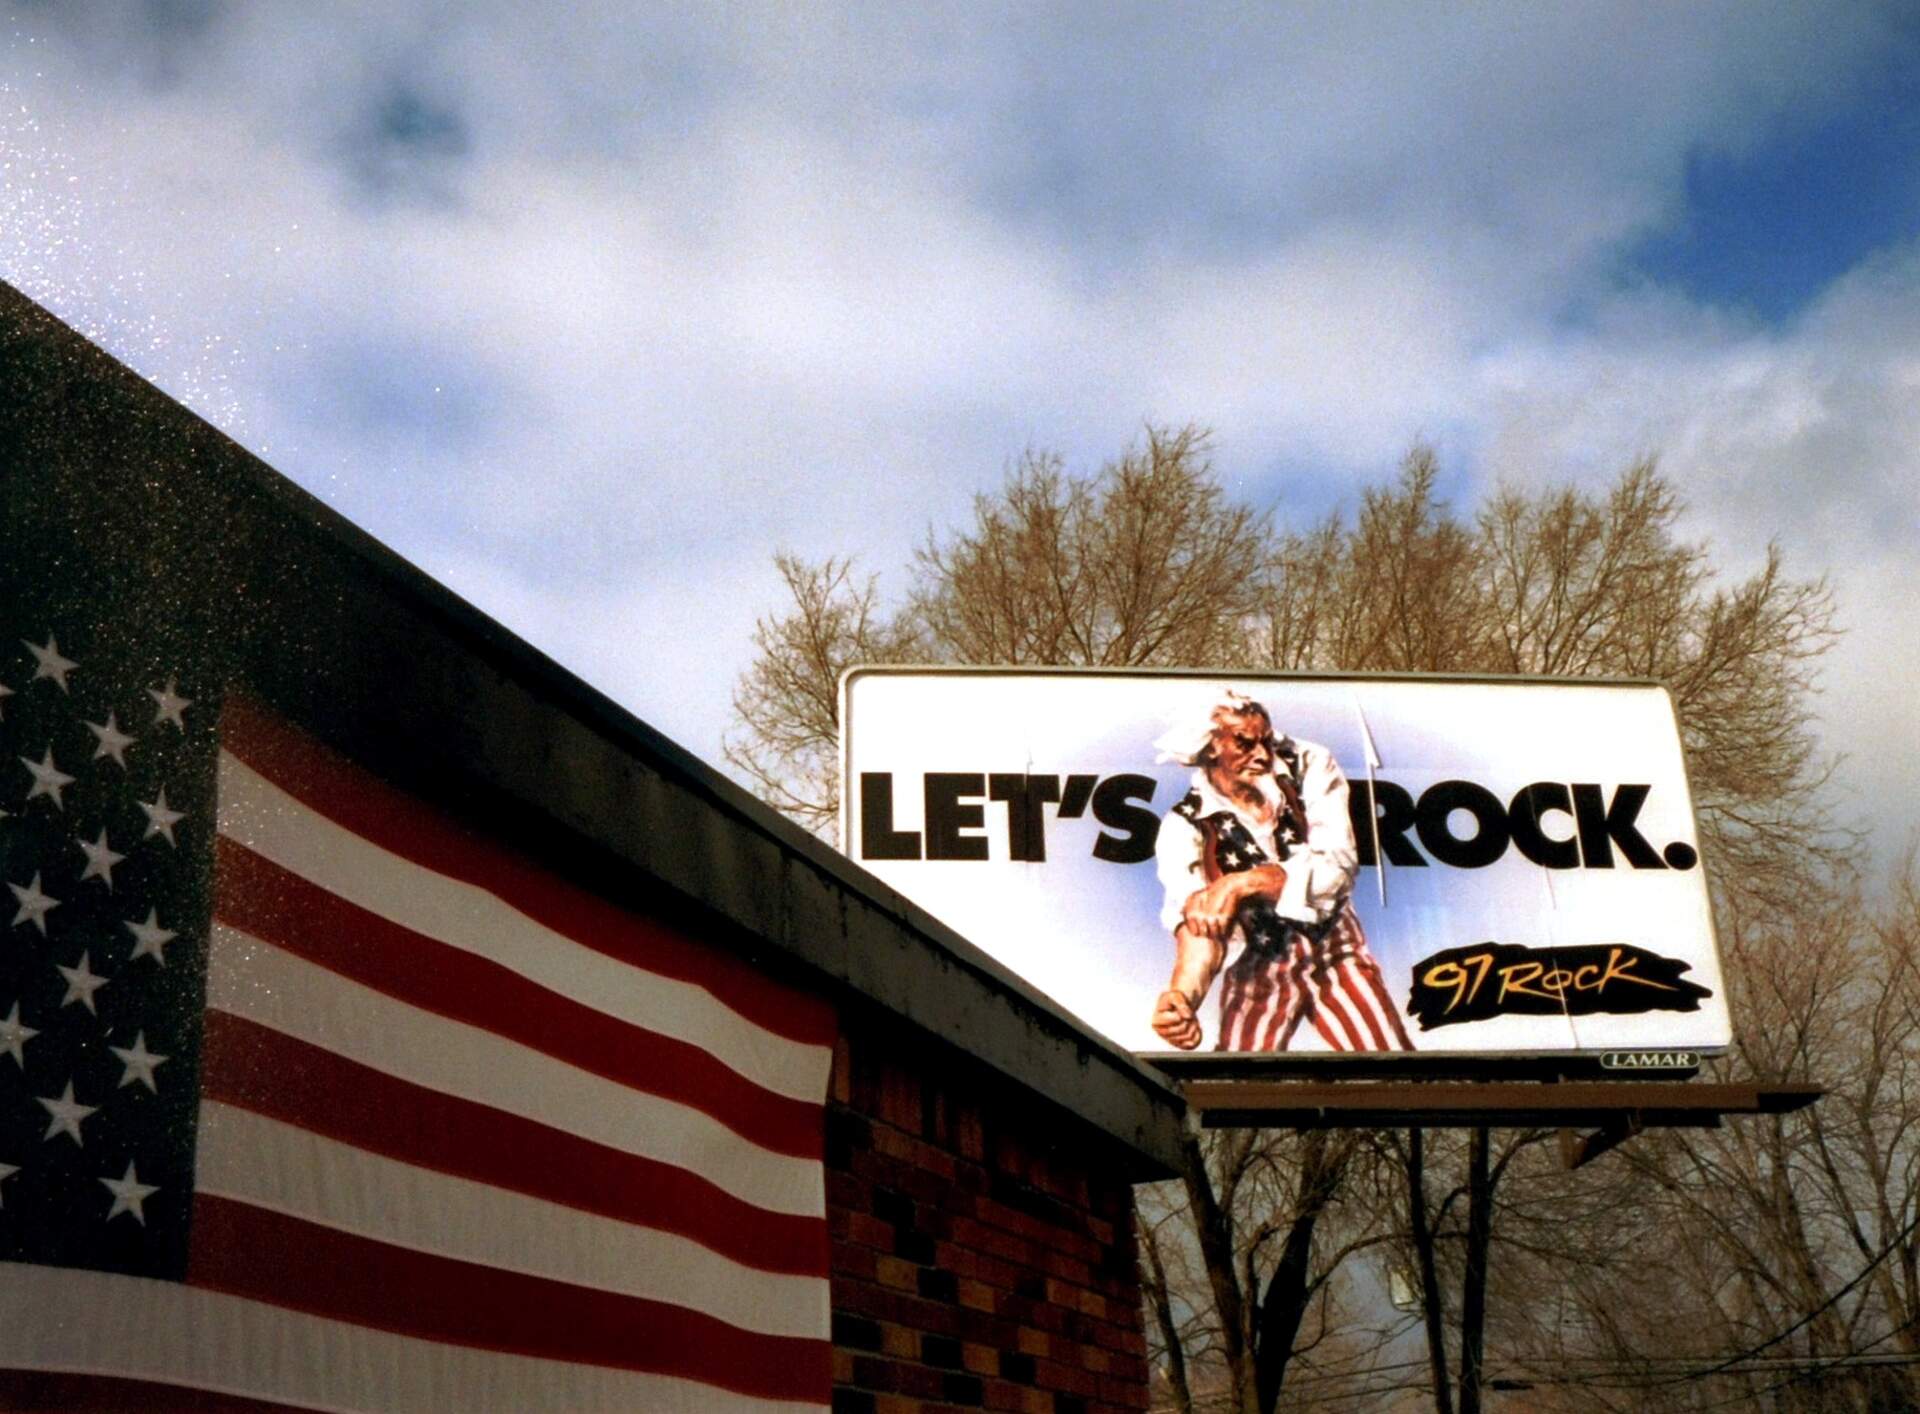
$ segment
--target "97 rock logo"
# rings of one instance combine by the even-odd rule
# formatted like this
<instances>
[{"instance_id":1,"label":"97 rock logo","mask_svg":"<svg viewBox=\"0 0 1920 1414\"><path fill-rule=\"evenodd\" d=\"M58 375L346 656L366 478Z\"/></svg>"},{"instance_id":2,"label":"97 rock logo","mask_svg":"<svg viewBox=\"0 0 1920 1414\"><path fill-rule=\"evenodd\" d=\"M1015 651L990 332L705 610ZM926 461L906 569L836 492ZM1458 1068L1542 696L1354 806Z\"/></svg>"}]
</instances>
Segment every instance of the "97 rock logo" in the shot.
<instances>
[{"instance_id":1,"label":"97 rock logo","mask_svg":"<svg viewBox=\"0 0 1920 1414\"><path fill-rule=\"evenodd\" d=\"M1629 944L1573 945L1539 949L1490 942L1436 953L1415 966L1408 1009L1424 1031L1503 1015L1578 1016L1596 1014L1639 1014L1652 1011L1693 1012L1712 991L1683 977L1691 965Z\"/></svg>"}]
</instances>

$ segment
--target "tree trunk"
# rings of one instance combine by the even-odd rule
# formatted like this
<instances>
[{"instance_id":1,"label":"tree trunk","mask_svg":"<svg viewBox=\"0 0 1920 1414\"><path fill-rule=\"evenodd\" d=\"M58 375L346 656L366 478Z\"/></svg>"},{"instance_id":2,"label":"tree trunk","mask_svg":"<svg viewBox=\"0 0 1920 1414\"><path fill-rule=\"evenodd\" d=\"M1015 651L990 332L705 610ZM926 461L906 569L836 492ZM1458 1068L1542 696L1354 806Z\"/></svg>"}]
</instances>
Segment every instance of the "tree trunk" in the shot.
<instances>
[{"instance_id":1,"label":"tree trunk","mask_svg":"<svg viewBox=\"0 0 1920 1414\"><path fill-rule=\"evenodd\" d=\"M1409 1131L1407 1174L1410 1233L1417 1261L1430 1370L1434 1390L1436 1414L1453 1414L1452 1388L1447 1366L1443 1297L1438 1279L1433 1234L1430 1226L1424 1178L1424 1132L1417 1128Z\"/></svg>"},{"instance_id":2,"label":"tree trunk","mask_svg":"<svg viewBox=\"0 0 1920 1414\"><path fill-rule=\"evenodd\" d=\"M1459 1384L1459 1414L1480 1414L1484 1351L1485 1304L1491 1221L1491 1181L1489 1161L1490 1138L1487 1127L1473 1129L1470 1146L1469 1185L1469 1213L1462 1307L1462 1344Z\"/></svg>"},{"instance_id":3,"label":"tree trunk","mask_svg":"<svg viewBox=\"0 0 1920 1414\"><path fill-rule=\"evenodd\" d=\"M1185 1362L1185 1356L1173 1310L1164 1266L1158 1250L1157 1235L1143 1223L1137 1223L1140 1245L1149 1269L1147 1292L1156 1324L1166 1351L1166 1372L1175 1414L1192 1414L1192 1400Z\"/></svg>"},{"instance_id":4,"label":"tree trunk","mask_svg":"<svg viewBox=\"0 0 1920 1414\"><path fill-rule=\"evenodd\" d=\"M1352 1151L1349 1145L1330 1151L1324 1131L1309 1134L1302 1157L1295 1212L1278 1265L1268 1281L1260 1308L1254 1355L1256 1393L1260 1414L1274 1414L1283 1380L1312 1292L1311 1250L1316 1223L1335 1197Z\"/></svg>"},{"instance_id":5,"label":"tree trunk","mask_svg":"<svg viewBox=\"0 0 1920 1414\"><path fill-rule=\"evenodd\" d=\"M1218 1204L1198 1140L1190 1135L1183 1141L1184 1171L1183 1176L1199 1244L1220 1320L1223 1355L1232 1378L1236 1405L1244 1414L1257 1414L1253 1384L1249 1377L1246 1343L1245 1307L1236 1278L1236 1259L1229 1220Z\"/></svg>"}]
</instances>

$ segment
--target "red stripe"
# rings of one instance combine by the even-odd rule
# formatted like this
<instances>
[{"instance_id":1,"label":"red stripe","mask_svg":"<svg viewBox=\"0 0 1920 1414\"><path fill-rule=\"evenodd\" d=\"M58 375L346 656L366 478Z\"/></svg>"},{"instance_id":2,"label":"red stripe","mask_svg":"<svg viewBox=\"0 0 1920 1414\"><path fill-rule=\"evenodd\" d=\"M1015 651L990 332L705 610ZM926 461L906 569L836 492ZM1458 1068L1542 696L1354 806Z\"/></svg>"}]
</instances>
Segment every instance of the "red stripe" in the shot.
<instances>
[{"instance_id":1,"label":"red stripe","mask_svg":"<svg viewBox=\"0 0 1920 1414\"><path fill-rule=\"evenodd\" d=\"M1270 1052L1274 1047L1278 1034L1288 1015L1294 1010L1293 1001L1294 989L1286 973L1285 958L1281 957L1268 964L1273 970L1277 995L1270 1017L1258 1041L1259 1048Z\"/></svg>"},{"instance_id":2,"label":"red stripe","mask_svg":"<svg viewBox=\"0 0 1920 1414\"><path fill-rule=\"evenodd\" d=\"M619 1151L494 1108L417 1086L238 1016L211 1010L206 1015L202 1061L205 1098L227 1103L393 1159L650 1228L676 1232L738 1262L763 1271L822 1276L828 1268L825 1219L765 1211L730 1194L700 1176L662 1162Z\"/></svg>"},{"instance_id":3,"label":"red stripe","mask_svg":"<svg viewBox=\"0 0 1920 1414\"><path fill-rule=\"evenodd\" d=\"M221 1197L197 1194L192 1213L193 1245L186 1279L191 1285L415 1338L520 1355L675 1376L765 1399L816 1399L831 1383L828 1341L742 1331L706 1314L654 1300L612 1293L397 1247Z\"/></svg>"},{"instance_id":4,"label":"red stripe","mask_svg":"<svg viewBox=\"0 0 1920 1414\"><path fill-rule=\"evenodd\" d=\"M1291 1013L1275 1047L1279 1052L1288 1050L1303 1018L1311 1008L1311 999L1305 988L1304 977L1295 980L1293 996L1298 998L1291 1009ZM1304 962L1306 954L1296 938L1294 953Z\"/></svg>"},{"instance_id":5,"label":"red stripe","mask_svg":"<svg viewBox=\"0 0 1920 1414\"><path fill-rule=\"evenodd\" d=\"M761 1147L796 1157L819 1159L823 1150L823 1106L780 1095L754 1084L697 1046L645 1030L563 997L498 963L424 936L344 900L224 836L217 841L215 918L350 979L426 1011L486 1030L618 1083L697 1108ZM649 979L635 975L632 985L645 987Z\"/></svg>"},{"instance_id":6,"label":"red stripe","mask_svg":"<svg viewBox=\"0 0 1920 1414\"><path fill-rule=\"evenodd\" d=\"M112 1414L138 1409L143 1414L281 1414L310 1408L144 1380L100 1375L10 1370L0 1370L0 1410L19 1411Z\"/></svg>"},{"instance_id":7,"label":"red stripe","mask_svg":"<svg viewBox=\"0 0 1920 1414\"><path fill-rule=\"evenodd\" d=\"M222 744L251 768L332 821L423 868L486 890L520 911L576 941L628 963L704 987L731 1008L780 1036L805 1043L832 1045L837 1023L830 1003L781 984L744 960L676 933L559 879L506 847L465 828L437 810L396 789L287 724L258 703L236 693L225 700L221 718Z\"/></svg>"},{"instance_id":8,"label":"red stripe","mask_svg":"<svg viewBox=\"0 0 1920 1414\"><path fill-rule=\"evenodd\" d=\"M1251 1050L1257 1036L1258 1020L1273 992L1273 980L1259 953L1249 944L1244 946L1233 972L1235 1002L1231 1048L1237 1050Z\"/></svg>"},{"instance_id":9,"label":"red stripe","mask_svg":"<svg viewBox=\"0 0 1920 1414\"><path fill-rule=\"evenodd\" d=\"M1329 964L1322 960L1316 967L1313 974L1316 988L1325 1007L1339 1024L1349 1044L1345 1049L1360 1051L1368 1049L1357 1027L1340 998L1340 981L1333 973Z\"/></svg>"},{"instance_id":10,"label":"red stripe","mask_svg":"<svg viewBox=\"0 0 1920 1414\"><path fill-rule=\"evenodd\" d=\"M1348 1049L1329 1024L1324 1009L1319 1004L1314 983L1324 980L1322 975L1316 972L1314 953L1310 942L1296 934L1295 952L1298 959L1297 974L1303 999L1303 1010L1312 1022L1316 1030L1332 1050L1343 1052Z\"/></svg>"},{"instance_id":11,"label":"red stripe","mask_svg":"<svg viewBox=\"0 0 1920 1414\"><path fill-rule=\"evenodd\" d=\"M1348 954L1377 1005L1377 1013L1389 1026L1400 1050L1412 1050L1413 1046L1405 1030L1398 1008L1386 987L1381 969L1371 954L1359 916L1349 899L1343 902L1340 929ZM1381 1049L1391 1049L1382 1037Z\"/></svg>"},{"instance_id":12,"label":"red stripe","mask_svg":"<svg viewBox=\"0 0 1920 1414\"><path fill-rule=\"evenodd\" d=\"M1363 959L1353 959L1342 965L1350 995L1354 999L1356 1007L1363 1014L1377 1049L1385 1051L1395 1049L1390 1035L1391 1017L1384 1013L1379 999L1366 983L1370 965Z\"/></svg>"},{"instance_id":13,"label":"red stripe","mask_svg":"<svg viewBox=\"0 0 1920 1414\"><path fill-rule=\"evenodd\" d=\"M1400 1050L1412 1050L1413 1046L1407 1033L1395 1003L1384 982L1383 974L1376 961L1368 956L1361 959L1360 963L1367 980L1379 1003L1382 1015L1387 1019L1393 1031Z\"/></svg>"},{"instance_id":14,"label":"red stripe","mask_svg":"<svg viewBox=\"0 0 1920 1414\"><path fill-rule=\"evenodd\" d=\"M1222 1049L1244 1050L1249 1048L1247 1037L1247 1020L1249 1013L1257 1007L1256 984L1260 978L1258 972L1247 965L1255 955L1244 949L1241 956L1225 974L1222 997Z\"/></svg>"},{"instance_id":15,"label":"red stripe","mask_svg":"<svg viewBox=\"0 0 1920 1414\"><path fill-rule=\"evenodd\" d=\"M1292 1036L1297 1031L1300 1020L1309 1019L1318 1033L1335 1049L1339 1049L1337 1041L1331 1034L1315 1003L1309 983L1309 970L1312 959L1310 947L1295 934L1292 949L1295 994L1298 999L1294 1017L1283 1045L1290 1044Z\"/></svg>"},{"instance_id":16,"label":"red stripe","mask_svg":"<svg viewBox=\"0 0 1920 1414\"><path fill-rule=\"evenodd\" d=\"M1337 965L1341 986L1369 1031L1373 1050L1384 1051L1391 1049L1372 998L1356 974L1352 961L1348 958Z\"/></svg>"}]
</instances>

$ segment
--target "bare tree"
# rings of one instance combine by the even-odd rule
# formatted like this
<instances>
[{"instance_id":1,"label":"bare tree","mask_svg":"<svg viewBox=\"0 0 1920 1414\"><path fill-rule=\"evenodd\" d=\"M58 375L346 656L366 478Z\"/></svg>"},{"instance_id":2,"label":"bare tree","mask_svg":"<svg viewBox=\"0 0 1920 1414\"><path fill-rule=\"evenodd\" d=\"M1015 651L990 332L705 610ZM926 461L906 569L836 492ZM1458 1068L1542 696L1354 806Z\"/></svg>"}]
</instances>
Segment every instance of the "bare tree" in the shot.
<instances>
[{"instance_id":1,"label":"bare tree","mask_svg":"<svg viewBox=\"0 0 1920 1414\"><path fill-rule=\"evenodd\" d=\"M834 557L815 565L783 553L775 560L791 602L757 621L754 658L736 686L725 757L769 803L819 833L829 833L838 811L838 681L845 668L861 663L1051 664L1089 666L1244 665L1246 625L1261 601L1271 531L1266 517L1228 501L1212 471L1209 438L1202 428L1177 429L1148 428L1143 442L1089 476L1072 477L1052 454L1029 452L1013 467L1000 494L976 498L972 526L919 548L906 606L891 614L881 612L874 579L857 577L851 560Z\"/></svg>"},{"instance_id":2,"label":"bare tree","mask_svg":"<svg viewBox=\"0 0 1920 1414\"><path fill-rule=\"evenodd\" d=\"M1235 664L1244 658L1244 624L1259 602L1270 533L1267 517L1229 502L1212 473L1209 438L1201 428L1147 429L1144 446L1129 450L1088 479L1069 476L1056 456L1030 452L1019 462L999 495L976 498L974 525L944 541L931 537L918 553L916 583L907 609L939 662L1120 667Z\"/></svg>"},{"instance_id":3,"label":"bare tree","mask_svg":"<svg viewBox=\"0 0 1920 1414\"><path fill-rule=\"evenodd\" d=\"M1365 490L1355 518L1281 532L1264 511L1232 502L1214 476L1205 432L1150 427L1142 443L1087 477L1043 451L1023 455L998 493L978 497L966 528L930 535L914 556L908 591L892 613L846 561L777 561L793 602L759 623L756 657L737 689L728 757L773 804L820 830L836 813L837 677L858 661L1646 676L1667 682L1676 699L1708 862L1727 917L1792 919L1846 873L1850 841L1830 826L1812 723L1813 674L1835 635L1827 586L1787 576L1777 550L1748 578L1723 585L1705 547L1681 538L1682 502L1651 461L1632 464L1605 492L1496 490L1465 520L1439 499L1436 456L1416 445L1392 482ZM1603 1295L1632 1262L1611 1240L1596 1203L1618 1200L1623 1227L1646 1232L1688 1210L1710 1232L1718 1185L1747 1183L1742 1203L1768 1204L1780 1227L1734 1279L1731 1244L1690 1256L1719 1303L1699 1336L1724 1343L1825 1291L1834 1252L1882 1237L1907 1211L1910 1195L1846 1229L1838 1200L1807 1187L1827 1161L1843 1178L1886 1166L1891 1137L1855 1113L1819 1147L1791 1128L1789 1149L1745 1155L1746 1170L1707 1150L1659 1149L1661 1183L1646 1177L1623 1198L1610 1175L1549 1177L1538 1135L1509 1136L1486 1156L1490 1171L1517 1174L1589 1219L1556 1228L1530 1219L1529 1200L1503 1199L1477 1215L1462 1211L1460 1188L1426 1201L1436 1162L1466 1163L1459 1146L1244 1132L1193 1145L1179 1203L1140 1223L1151 1317L1175 1407L1197 1407L1210 1370L1235 1410L1271 1411L1300 1352L1358 1350L1338 1289L1345 1259L1386 1242L1426 1254L1422 1271L1434 1399L1448 1409L1447 1337L1465 1354L1459 1408L1477 1407L1482 1330L1517 1348L1546 1349L1546 1333L1510 1309L1496 1280L1484 1313L1445 1308L1439 1284L1495 1251L1533 1279L1557 1261L1555 1353L1625 1351L1646 1333L1610 1319ZM1920 1252L1888 1280L1907 1332L1920 1305ZM1825 996L1802 998L1807 1024L1828 1024ZM1785 1200L1805 1197L1797 1235Z\"/></svg>"},{"instance_id":4,"label":"bare tree","mask_svg":"<svg viewBox=\"0 0 1920 1414\"><path fill-rule=\"evenodd\" d=\"M833 557L815 566L783 552L774 559L792 602L786 613L760 618L754 634L755 656L732 694L736 728L723 744L724 756L768 803L819 834L831 829L838 812L839 679L847 669L862 663L915 661L921 656L920 641L910 619L885 618L877 611L875 579L856 579L851 559Z\"/></svg>"}]
</instances>

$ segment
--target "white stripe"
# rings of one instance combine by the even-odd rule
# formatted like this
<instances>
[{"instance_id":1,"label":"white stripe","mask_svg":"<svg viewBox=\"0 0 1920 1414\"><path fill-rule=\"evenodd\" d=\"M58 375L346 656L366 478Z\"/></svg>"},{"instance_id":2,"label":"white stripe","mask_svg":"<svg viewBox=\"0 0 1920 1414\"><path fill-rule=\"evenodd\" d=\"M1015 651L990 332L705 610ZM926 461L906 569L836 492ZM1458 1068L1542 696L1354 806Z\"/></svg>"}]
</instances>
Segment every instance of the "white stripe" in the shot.
<instances>
[{"instance_id":1,"label":"white stripe","mask_svg":"<svg viewBox=\"0 0 1920 1414\"><path fill-rule=\"evenodd\" d=\"M428 870L353 833L302 803L228 753L220 753L219 831L286 869L372 913L431 938L496 963L570 1000L656 1033L686 1041L710 1053L756 1084L790 1098L819 1103L825 1094L832 1048L794 1041L768 1031L740 1015L702 986L650 973L580 944L532 919L487 890Z\"/></svg>"},{"instance_id":2,"label":"white stripe","mask_svg":"<svg viewBox=\"0 0 1920 1414\"><path fill-rule=\"evenodd\" d=\"M476 1410L552 1411L643 1410L674 1414L796 1414L826 1406L744 1396L679 1378L496 1353L399 1336L162 1280L0 1262L0 1367L133 1378L328 1411L404 1410L427 1414L467 1414Z\"/></svg>"},{"instance_id":3,"label":"white stripe","mask_svg":"<svg viewBox=\"0 0 1920 1414\"><path fill-rule=\"evenodd\" d=\"M824 1214L823 1179L818 1162L763 1150L697 1109L627 1088L490 1032L428 1013L349 980L228 925L215 924L210 949L207 1004L437 1092L471 1100L619 1150L696 1172L736 1197L770 1211L807 1216Z\"/></svg>"},{"instance_id":4,"label":"white stripe","mask_svg":"<svg viewBox=\"0 0 1920 1414\"><path fill-rule=\"evenodd\" d=\"M1381 1048L1390 1050L1395 1048L1393 1029L1366 980L1360 973L1351 954L1340 961L1336 969L1342 984L1341 990L1354 1011L1363 1036L1363 1048L1374 1048L1374 1031L1379 1032Z\"/></svg>"},{"instance_id":5,"label":"white stripe","mask_svg":"<svg viewBox=\"0 0 1920 1414\"><path fill-rule=\"evenodd\" d=\"M685 1238L408 1165L230 1106L208 1101L201 1107L196 1156L196 1191L226 1197L396 1246L582 1286L660 1301L706 1313L740 1329L781 1336L824 1339L829 1333L828 1285L824 1278L768 1273L729 1260Z\"/></svg>"}]
</instances>

